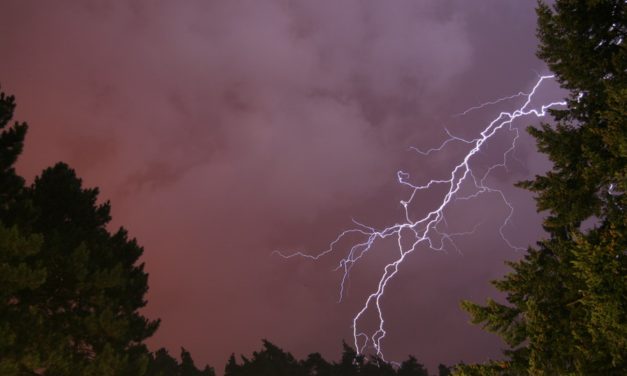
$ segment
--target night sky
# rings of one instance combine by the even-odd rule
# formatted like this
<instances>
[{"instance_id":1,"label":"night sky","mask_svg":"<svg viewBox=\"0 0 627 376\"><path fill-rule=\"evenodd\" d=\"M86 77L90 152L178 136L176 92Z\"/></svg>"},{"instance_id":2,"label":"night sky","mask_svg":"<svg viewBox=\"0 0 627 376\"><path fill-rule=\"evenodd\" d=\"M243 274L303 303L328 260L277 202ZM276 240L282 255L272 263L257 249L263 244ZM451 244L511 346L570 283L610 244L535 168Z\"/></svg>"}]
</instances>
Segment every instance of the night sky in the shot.
<instances>
[{"instance_id":1,"label":"night sky","mask_svg":"<svg viewBox=\"0 0 627 376\"><path fill-rule=\"evenodd\" d=\"M209 363L221 373L230 353L251 355L265 338L300 358L317 351L330 361L339 359L343 339L352 344L352 320L376 285L382 265L395 250L393 242L383 241L354 267L347 296L338 304L342 273L332 271L360 237L346 237L332 253L316 261L302 258L282 259L271 252L319 254L343 231L354 228L353 219L378 229L403 221L404 210L398 203L411 192L395 179L398 169L410 173L414 183L445 177L467 149L459 142L428 158L408 149L413 146L423 149L439 146L447 137L445 127L457 136L472 138L503 109L513 109L522 102L517 99L460 117L452 116L483 102L529 90L547 67L535 57L535 1L476 0L384 1L347 0L281 1L140 1L0 1L0 82L4 91L17 97L16 119L31 125L17 171L30 182L45 168L63 160L75 169L86 187L100 187L102 200L112 200L113 229L123 225L143 246L150 287L143 315L164 320L158 332L146 342L152 351L164 346L176 357L184 345L199 366ZM500 356L501 339L467 323L469 316L458 307L458 299L501 298L487 282L508 272L502 261L520 258L525 252L511 250L498 231L509 210L497 195L489 196L451 208L451 228L466 232L482 221L475 234L457 238L456 245L437 252L422 246L408 258L391 284L384 300L388 335L383 342L386 359L403 360L411 353L434 372L438 363L475 362ZM494 170L488 183L502 190L516 210L504 231L511 243L523 248L543 236L531 194L511 185L548 169L548 161L536 153L533 141L522 131L516 154L505 169ZM489 166L505 148L495 140L477 160L477 166ZM438 196L435 191L415 200L417 211L426 210ZM543 91L545 98L561 99L564 95L553 86ZM513 123L521 129L538 121L527 118Z\"/></svg>"}]
</instances>

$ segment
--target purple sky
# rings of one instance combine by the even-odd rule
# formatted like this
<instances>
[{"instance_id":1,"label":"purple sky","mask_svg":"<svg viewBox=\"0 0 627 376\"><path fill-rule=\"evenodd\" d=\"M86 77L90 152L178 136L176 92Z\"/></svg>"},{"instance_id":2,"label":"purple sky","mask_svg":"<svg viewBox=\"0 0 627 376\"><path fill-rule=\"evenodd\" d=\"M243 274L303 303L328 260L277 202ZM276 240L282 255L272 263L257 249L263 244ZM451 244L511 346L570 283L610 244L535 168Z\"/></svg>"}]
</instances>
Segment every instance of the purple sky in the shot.
<instances>
[{"instance_id":1,"label":"purple sky","mask_svg":"<svg viewBox=\"0 0 627 376\"><path fill-rule=\"evenodd\" d=\"M165 346L175 356L184 345L200 367L208 363L221 373L230 353L250 355L266 338L300 358L317 351L331 361L340 357L342 338L352 344L352 319L377 282L374 278L394 245L385 242L354 268L348 297L337 303L341 273L333 271L350 246L350 238L335 253L317 261L269 256L273 250L319 254L344 230L354 228L351 218L380 229L402 220L401 199L407 199L408 190L396 182L396 170L408 171L416 181L445 177L465 149L456 144L428 158L407 150L411 145L424 149L440 145L446 137L444 126L459 136L472 137L503 108L513 109L516 101L461 117L451 116L483 102L530 89L546 66L534 56L536 46L534 2L493 0L369 1L240 1L175 2L25 1L3 1L0 13L0 81L3 91L17 96L16 119L30 123L26 146L17 170L30 181L46 167L63 160L75 168L87 187L100 187L102 199L111 199L115 226L124 226L145 248L143 260L150 275L146 316L163 320L160 330L147 342L152 350ZM385 300L388 336L383 343L387 359L404 360L411 353L434 371L438 363L472 362L499 356L500 339L466 323L469 316L458 308L458 298L480 301L485 297L499 297L487 282L508 272L501 260L522 257L501 239L498 229L509 210L495 195L455 207L453 225L464 231L485 219L475 235L458 239L459 252L450 246L445 253L422 248L411 255L391 284ZM496 171L489 181L506 194L516 211L505 231L513 244L524 247L541 237L540 221L530 194L510 185L547 169L546 160L537 154L532 140L523 136L509 171ZM495 141L485 155L485 165L501 150ZM514 123L521 128L538 121L529 118ZM432 197L415 201L429 203Z\"/></svg>"}]
</instances>

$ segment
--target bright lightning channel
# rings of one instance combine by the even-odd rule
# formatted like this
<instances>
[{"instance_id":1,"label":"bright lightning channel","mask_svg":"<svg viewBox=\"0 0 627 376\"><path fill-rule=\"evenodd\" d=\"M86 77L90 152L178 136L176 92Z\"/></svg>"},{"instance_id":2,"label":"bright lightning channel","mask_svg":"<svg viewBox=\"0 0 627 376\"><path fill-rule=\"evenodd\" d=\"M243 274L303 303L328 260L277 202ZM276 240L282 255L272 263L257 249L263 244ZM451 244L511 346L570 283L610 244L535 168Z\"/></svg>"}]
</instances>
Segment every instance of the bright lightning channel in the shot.
<instances>
[{"instance_id":1,"label":"bright lightning channel","mask_svg":"<svg viewBox=\"0 0 627 376\"><path fill-rule=\"evenodd\" d=\"M496 168L507 168L508 157L515 158L514 151L519 134L517 128L512 125L513 121L520 117L531 115L542 117L546 115L548 109L566 105L565 101L553 102L534 109L532 99L544 81L553 79L553 75L541 76L529 94L522 92L471 108L455 116L463 116L472 111L507 100L521 97L526 99L523 105L513 112L501 112L497 118L490 122L476 138L469 140L454 136L446 129L449 138L438 147L423 151L413 147L411 148L424 156L440 151L450 142L462 142L473 146L461 162L453 168L448 179L430 181L425 185L414 185L408 182L409 174L401 171L396 174L400 184L410 187L412 193L408 199L399 201L405 210L405 222L388 227L380 231L353 220L358 228L344 231L332 242L327 250L317 255L309 255L298 252L287 256L277 251L272 252L285 258L302 257L317 259L333 251L335 245L346 235L354 233L365 235L366 240L351 247L346 258L342 259L335 270L343 270L343 276L340 287L339 302L343 299L351 269L364 254L370 250L378 239L396 237L398 247L394 250L397 258L383 268L376 290L370 294L362 308L353 319L353 334L355 347L359 353L363 353L365 348L369 346L375 349L378 356L384 359L381 342L386 336L385 323L381 299L385 293L388 282L395 276L406 257L417 249L418 245L425 242L432 250L444 250L445 239L458 251L452 237L472 234L482 222L476 224L474 228L466 232L456 233L448 233L442 230L447 226L444 211L450 203L459 200L469 200L485 193L497 194L509 209L509 214L499 229L502 238L512 249L524 249L510 244L502 229L510 222L514 209L501 190L486 185L486 177ZM491 137L503 130L513 131L515 135L510 146L503 154L502 160L488 168L483 176L474 175L469 163ZM409 206L420 192L435 186L449 187L437 208L418 220L411 219ZM375 313L378 317L378 328L373 334L367 334L359 330L359 321L370 309L376 309ZM463 196L459 191L464 183L471 183L476 189L475 193ZM405 234L412 236L409 243Z\"/></svg>"}]
</instances>

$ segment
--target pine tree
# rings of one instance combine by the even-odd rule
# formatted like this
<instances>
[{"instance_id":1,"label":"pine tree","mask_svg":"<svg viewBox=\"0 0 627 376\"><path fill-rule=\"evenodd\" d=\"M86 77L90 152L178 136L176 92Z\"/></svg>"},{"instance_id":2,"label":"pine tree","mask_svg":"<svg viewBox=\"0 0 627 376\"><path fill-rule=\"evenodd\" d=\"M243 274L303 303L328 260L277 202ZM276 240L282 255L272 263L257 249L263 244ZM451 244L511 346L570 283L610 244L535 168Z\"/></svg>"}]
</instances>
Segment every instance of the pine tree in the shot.
<instances>
[{"instance_id":1,"label":"pine tree","mask_svg":"<svg viewBox=\"0 0 627 376\"><path fill-rule=\"evenodd\" d=\"M530 249L522 261L508 263L514 270L503 279L490 282L499 290L507 293L508 306L489 299L486 306L463 301L462 308L470 313L474 324L484 324L484 328L501 336L510 349L503 351L510 358L505 361L489 361L482 365L466 365L460 367L462 375L627 375L627 235L627 178L627 50L624 45L627 34L627 3L621 0L557 0L552 8L540 2L538 8L538 36L541 42L538 54L551 68L563 88L571 90L567 109L552 112L557 125L542 124L541 129L529 128L529 132L535 137L539 150L547 155L553 164L552 170L534 180L521 182L518 186L535 192L538 212L549 212L543 224L550 237L538 243L538 249ZM592 228L581 227L585 220L597 222Z\"/></svg>"},{"instance_id":2,"label":"pine tree","mask_svg":"<svg viewBox=\"0 0 627 376\"><path fill-rule=\"evenodd\" d=\"M154 353L149 355L149 362L145 376L216 376L213 368L207 365L201 372L195 365L190 352L181 347L180 364L176 359L169 355L167 350L165 348L161 348Z\"/></svg>"},{"instance_id":3,"label":"pine tree","mask_svg":"<svg viewBox=\"0 0 627 376\"><path fill-rule=\"evenodd\" d=\"M161 348L153 354L151 353L149 358L149 362L145 376L179 376L179 364L176 359L169 355L168 351L164 348Z\"/></svg>"},{"instance_id":4,"label":"pine tree","mask_svg":"<svg viewBox=\"0 0 627 376\"><path fill-rule=\"evenodd\" d=\"M398 376L429 376L427 368L422 364L418 363L417 359L413 356L409 356L408 360L402 362L400 367L397 373Z\"/></svg>"},{"instance_id":5,"label":"pine tree","mask_svg":"<svg viewBox=\"0 0 627 376\"><path fill-rule=\"evenodd\" d=\"M241 355L242 364L237 364L234 354L232 354L225 368L225 376L282 376L291 376L308 375L306 369L289 352L285 352L277 346L266 340L263 340L263 349L258 352L254 351L251 360Z\"/></svg>"},{"instance_id":6,"label":"pine tree","mask_svg":"<svg viewBox=\"0 0 627 376\"><path fill-rule=\"evenodd\" d=\"M215 373L212 367L206 366L204 370L200 371L195 365L190 353L183 348L181 350L181 361L179 367L179 376L215 376Z\"/></svg>"},{"instance_id":7,"label":"pine tree","mask_svg":"<svg viewBox=\"0 0 627 376\"><path fill-rule=\"evenodd\" d=\"M140 342L156 331L158 321L150 322L136 312L145 305L143 297L147 289L147 276L143 271L143 265L135 265L143 250L132 240L128 240L124 229L112 235L105 229L109 219L109 204L96 205L98 189L83 190L80 181L66 164L59 164L45 171L30 188L25 188L23 179L17 175L13 166L22 150L27 129L26 123L16 123L7 128L15 109L14 97L0 93L0 229L0 375L15 375L41 373L49 375L142 375L147 360L145 347Z\"/></svg>"},{"instance_id":8,"label":"pine tree","mask_svg":"<svg viewBox=\"0 0 627 376\"><path fill-rule=\"evenodd\" d=\"M38 334L42 317L39 312L21 303L17 297L25 291L30 291L40 286L46 278L46 270L38 265L32 266L25 262L27 258L37 255L40 251L42 240L40 236L23 237L16 227L8 229L0 223L0 375L10 376L19 374L24 369L38 369L47 361L39 357L36 349L39 344L33 340L38 339Z\"/></svg>"},{"instance_id":9,"label":"pine tree","mask_svg":"<svg viewBox=\"0 0 627 376\"><path fill-rule=\"evenodd\" d=\"M322 357L320 353L313 353L308 355L307 359L301 361L301 365L306 375L317 376L334 376L339 375L334 366L334 365L328 362Z\"/></svg>"},{"instance_id":10,"label":"pine tree","mask_svg":"<svg viewBox=\"0 0 627 376\"><path fill-rule=\"evenodd\" d=\"M21 123L15 122L13 126L6 128L12 119L16 105L14 96L6 96L3 91L0 95L0 134L0 219L5 220L3 215L10 202L17 196L24 184L24 180L15 173L14 165L22 151L25 137L28 127L26 123Z\"/></svg>"},{"instance_id":11,"label":"pine tree","mask_svg":"<svg viewBox=\"0 0 627 376\"><path fill-rule=\"evenodd\" d=\"M245 373L242 372L242 366L237 364L236 358L234 353L233 352L229 358L229 359L225 368L224 376L241 376Z\"/></svg>"},{"instance_id":12,"label":"pine tree","mask_svg":"<svg viewBox=\"0 0 627 376\"><path fill-rule=\"evenodd\" d=\"M15 209L16 201L24 185L24 180L15 173L14 165L22 151L28 124L15 122L13 126L7 127L12 120L16 105L14 97L0 93L0 162L0 375L19 375L25 369L38 369L49 360L39 355L40 339L41 313L20 301L19 296L39 287L46 278L46 270L41 263L30 263L29 259L39 255L43 237L36 235L26 235L10 222L7 214L9 209Z\"/></svg>"},{"instance_id":13,"label":"pine tree","mask_svg":"<svg viewBox=\"0 0 627 376\"><path fill-rule=\"evenodd\" d=\"M43 237L40 253L29 258L31 265L40 265L46 269L46 280L32 290L24 290L16 297L22 306L41 312L43 318L39 334L44 340L38 348L39 356L48 360L44 375L142 375L148 360L146 347L141 342L152 335L158 327L159 321L149 321L136 311L147 303L142 299L148 288L147 275L143 270L143 264L135 265L144 250L134 240L129 239L123 227L111 235L105 227L111 219L109 203L97 204L98 189L82 189L82 182L66 164L60 163L45 170L23 194L21 200L28 203L32 209L28 214L16 215L18 227Z\"/></svg>"},{"instance_id":14,"label":"pine tree","mask_svg":"<svg viewBox=\"0 0 627 376\"><path fill-rule=\"evenodd\" d=\"M339 363L336 363L336 367L338 370L340 375L345 376L359 376L364 364L364 356L357 353L358 352L343 341L343 351L341 359Z\"/></svg>"},{"instance_id":15,"label":"pine tree","mask_svg":"<svg viewBox=\"0 0 627 376\"><path fill-rule=\"evenodd\" d=\"M454 367L449 367L443 364L439 364L438 367L438 376L448 376L452 375L452 371L450 370Z\"/></svg>"},{"instance_id":16,"label":"pine tree","mask_svg":"<svg viewBox=\"0 0 627 376\"><path fill-rule=\"evenodd\" d=\"M368 360L363 365L360 371L360 376L395 376L396 372L391 363L385 361L377 356L372 355L368 357ZM428 374L425 376L429 376Z\"/></svg>"}]
</instances>

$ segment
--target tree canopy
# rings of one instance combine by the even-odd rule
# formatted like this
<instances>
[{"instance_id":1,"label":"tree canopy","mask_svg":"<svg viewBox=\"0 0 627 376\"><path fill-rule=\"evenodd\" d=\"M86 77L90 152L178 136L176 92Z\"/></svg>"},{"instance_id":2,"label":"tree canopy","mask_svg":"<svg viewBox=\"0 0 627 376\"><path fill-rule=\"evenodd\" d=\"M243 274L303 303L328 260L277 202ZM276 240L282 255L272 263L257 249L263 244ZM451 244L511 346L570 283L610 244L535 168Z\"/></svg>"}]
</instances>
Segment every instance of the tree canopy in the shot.
<instances>
[{"instance_id":1,"label":"tree canopy","mask_svg":"<svg viewBox=\"0 0 627 376\"><path fill-rule=\"evenodd\" d=\"M426 367L418 362L416 358L411 356L400 364L395 365L373 355L367 356L359 353L344 342L341 359L337 362L328 362L318 353L313 353L303 360L298 360L288 352L284 351L265 339L262 351L254 352L252 358L241 357L241 363L238 364L234 354L230 357L225 369L224 376L272 376L276 375L303 376L430 376ZM449 376L451 367L440 364L438 370L438 376Z\"/></svg>"},{"instance_id":2,"label":"tree canopy","mask_svg":"<svg viewBox=\"0 0 627 376\"><path fill-rule=\"evenodd\" d=\"M73 170L67 164L59 163L43 171L31 186L26 187L23 179L16 174L14 165L23 148L27 125L16 122L8 128L15 108L14 97L0 93L0 187L0 375L40 374L47 375L142 375L148 362L147 351L142 342L156 331L159 322L146 319L137 311L147 303L143 298L148 289L147 276L138 260L144 250L122 228L112 234L105 228L111 219L109 202L98 204L98 189L85 189Z\"/></svg>"},{"instance_id":3,"label":"tree canopy","mask_svg":"<svg viewBox=\"0 0 627 376\"><path fill-rule=\"evenodd\" d=\"M192 358L191 353L183 348L181 347L180 364L176 359L169 355L168 351L164 348L162 348L150 355L150 359L147 372L146 372L145 376L216 376L213 368L207 365L202 371L197 368Z\"/></svg>"},{"instance_id":4,"label":"tree canopy","mask_svg":"<svg viewBox=\"0 0 627 376\"><path fill-rule=\"evenodd\" d=\"M570 91L567 109L551 111L556 125L542 124L540 129L529 127L528 131L536 140L539 151L546 154L554 165L551 171L517 185L536 193L537 211L545 212L544 227L549 236L529 251L522 261L506 263L514 270L503 279L490 282L500 291L507 292L507 305L489 299L485 306L463 300L462 308L470 313L473 324L483 324L485 329L498 334L509 347L503 353L510 359L503 361L489 361L482 365L461 366L460 375L627 375L627 215L627 179L627 50L624 43L627 36L627 3L621 0L557 0L553 6L538 2L538 36L541 43L537 55L546 62L563 88Z\"/></svg>"},{"instance_id":5,"label":"tree canopy","mask_svg":"<svg viewBox=\"0 0 627 376\"><path fill-rule=\"evenodd\" d=\"M23 149L25 136L28 128L27 123L20 123L16 121L12 126L7 127L13 119L14 110L16 106L14 96L6 96L3 91L0 95L0 134L0 216L5 211L10 202L14 199L24 185L24 180L16 174L14 165Z\"/></svg>"}]
</instances>

